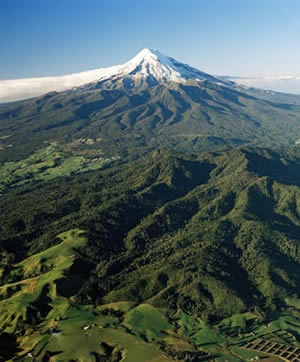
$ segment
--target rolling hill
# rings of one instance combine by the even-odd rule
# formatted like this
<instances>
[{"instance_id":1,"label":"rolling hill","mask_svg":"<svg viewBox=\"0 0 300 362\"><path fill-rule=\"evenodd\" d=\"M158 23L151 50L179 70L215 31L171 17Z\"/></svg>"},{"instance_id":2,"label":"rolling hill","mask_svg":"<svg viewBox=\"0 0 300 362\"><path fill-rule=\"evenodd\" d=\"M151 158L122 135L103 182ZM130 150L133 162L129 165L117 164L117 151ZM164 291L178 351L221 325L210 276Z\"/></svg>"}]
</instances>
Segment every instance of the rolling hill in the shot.
<instances>
[{"instance_id":1,"label":"rolling hill","mask_svg":"<svg viewBox=\"0 0 300 362\"><path fill-rule=\"evenodd\" d=\"M40 334L58 315L62 317L69 306L106 305L125 302L135 306L145 304L167 311L169 316L181 312L212 324L237 313L277 310L288 307L285 301L296 296L300 288L299 271L299 191L300 159L297 149L281 152L246 147L219 153L204 153L196 155L172 154L168 151L155 151L138 161L101 171L97 171L21 186L3 195L0 200L1 215L5 215L1 222L1 300L2 308L1 327L3 331L20 336L19 340L24 349L23 328L31 330L25 335L34 342L34 332ZM70 231L64 242L63 231L81 229L85 239L76 236L77 231ZM68 262L68 255L73 255L72 262Z\"/></svg>"}]
</instances>

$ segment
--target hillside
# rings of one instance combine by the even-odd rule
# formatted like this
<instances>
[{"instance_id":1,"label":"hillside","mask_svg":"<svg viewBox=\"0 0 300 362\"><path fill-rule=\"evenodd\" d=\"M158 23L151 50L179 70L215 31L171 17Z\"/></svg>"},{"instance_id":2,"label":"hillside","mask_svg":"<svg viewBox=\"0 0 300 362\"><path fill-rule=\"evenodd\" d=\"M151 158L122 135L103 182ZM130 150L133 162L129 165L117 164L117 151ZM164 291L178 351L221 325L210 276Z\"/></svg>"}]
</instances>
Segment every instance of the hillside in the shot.
<instances>
[{"instance_id":1,"label":"hillside","mask_svg":"<svg viewBox=\"0 0 300 362\"><path fill-rule=\"evenodd\" d=\"M195 152L228 148L249 144L262 147L278 147L294 145L299 138L300 96L251 89L214 77L155 51L145 50L124 65L103 69L100 78L83 86L61 92L52 92L40 97L0 106L0 162L9 161L19 161L48 144L56 142L65 150L70 150L77 155L88 155L92 158L101 155L107 158L117 157L122 160L136 158L155 149L165 147L187 152Z\"/></svg>"},{"instance_id":2,"label":"hillside","mask_svg":"<svg viewBox=\"0 0 300 362\"><path fill-rule=\"evenodd\" d=\"M295 347L299 338L300 233L300 152L295 143L299 141L300 97L248 88L216 78L155 51L145 50L124 65L102 70L100 78L81 87L28 100L0 106L0 360L29 361L112 361L141 362L142 355L150 361L195 361L220 358L236 361L256 357L256 351L245 352L241 346L259 346L261 337L271 333L278 343L290 343Z\"/></svg>"},{"instance_id":3,"label":"hillside","mask_svg":"<svg viewBox=\"0 0 300 362\"><path fill-rule=\"evenodd\" d=\"M300 286L299 271L300 251L298 239L300 224L298 199L300 191L300 160L298 150L294 149L280 153L264 149L242 148L221 153L204 153L195 155L173 154L167 151L156 151L134 163L128 163L121 167L66 177L60 177L48 182L42 181L26 186L20 186L1 197L1 292L2 316L0 320L2 331L22 336L24 328L36 330L72 305L102 305L124 302L134 305L147 304L171 314L182 312L190 316L213 324L234 314L260 310L278 310L285 306L285 299L297 295ZM63 246L61 233L76 228L84 231L86 241ZM77 251L73 266L62 259L70 246Z\"/></svg>"},{"instance_id":4,"label":"hillside","mask_svg":"<svg viewBox=\"0 0 300 362\"><path fill-rule=\"evenodd\" d=\"M237 309L243 310L249 305L257 303L269 304L296 290L299 282L296 272L299 260L297 236L299 219L297 202L300 170L298 155L295 151L283 154L261 149L242 148L219 154L173 155L166 151L156 151L135 163L97 173L58 178L48 183L38 182L31 186L19 187L1 197L1 228L2 252L15 254L16 260L21 260L28 255L41 250L54 243L56 234L77 226L89 233L90 247L96 250L89 255L89 248L85 249L82 256L98 265L100 281L90 289L100 288L96 294L106 301L132 298L141 301L151 298L158 303L166 304L160 292L168 293L175 288L189 296L181 301L189 311L195 309L200 313L219 312L218 308L224 308L222 302L228 292L234 300L231 306L227 304L225 314ZM130 293L138 285L136 269L143 284L140 295ZM243 291L245 283L253 288L252 297L248 300ZM157 282L157 294L149 283L155 283L156 277L146 278L153 271L162 282ZM227 270L228 266L236 265L236 271ZM201 288L195 295L195 282ZM218 294L214 294L214 289L219 283ZM262 277L266 280L262 285L259 281ZM178 269L182 278L176 278ZM126 287L122 287L126 274ZM9 281L9 272L5 279Z\"/></svg>"}]
</instances>

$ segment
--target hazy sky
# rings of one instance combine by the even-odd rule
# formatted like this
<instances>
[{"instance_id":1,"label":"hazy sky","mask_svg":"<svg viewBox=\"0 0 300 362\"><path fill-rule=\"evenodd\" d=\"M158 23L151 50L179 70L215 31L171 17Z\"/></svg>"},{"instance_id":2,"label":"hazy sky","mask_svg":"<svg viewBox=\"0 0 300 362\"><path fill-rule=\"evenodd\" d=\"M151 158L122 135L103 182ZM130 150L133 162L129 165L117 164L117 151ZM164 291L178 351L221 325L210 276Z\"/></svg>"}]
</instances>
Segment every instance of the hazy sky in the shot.
<instances>
[{"instance_id":1,"label":"hazy sky","mask_svg":"<svg viewBox=\"0 0 300 362\"><path fill-rule=\"evenodd\" d=\"M195 66L208 73L252 76L273 75L300 75L300 0L294 0L0 0L0 79L8 79L65 74L122 63L131 58L144 47L157 48L163 53Z\"/></svg>"}]
</instances>

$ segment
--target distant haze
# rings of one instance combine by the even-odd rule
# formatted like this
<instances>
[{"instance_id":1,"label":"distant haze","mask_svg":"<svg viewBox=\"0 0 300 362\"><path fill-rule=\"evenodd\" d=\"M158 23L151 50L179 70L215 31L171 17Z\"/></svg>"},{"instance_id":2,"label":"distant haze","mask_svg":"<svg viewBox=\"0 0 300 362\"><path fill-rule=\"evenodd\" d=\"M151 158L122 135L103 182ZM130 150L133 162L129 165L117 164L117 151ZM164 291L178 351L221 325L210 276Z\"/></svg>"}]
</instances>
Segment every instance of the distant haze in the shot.
<instances>
[{"instance_id":1,"label":"distant haze","mask_svg":"<svg viewBox=\"0 0 300 362\"><path fill-rule=\"evenodd\" d=\"M300 76L281 76L271 77L273 76L258 77L252 76L254 77L230 76L224 76L224 78L250 87L265 89L286 93L299 94L300 96Z\"/></svg>"}]
</instances>

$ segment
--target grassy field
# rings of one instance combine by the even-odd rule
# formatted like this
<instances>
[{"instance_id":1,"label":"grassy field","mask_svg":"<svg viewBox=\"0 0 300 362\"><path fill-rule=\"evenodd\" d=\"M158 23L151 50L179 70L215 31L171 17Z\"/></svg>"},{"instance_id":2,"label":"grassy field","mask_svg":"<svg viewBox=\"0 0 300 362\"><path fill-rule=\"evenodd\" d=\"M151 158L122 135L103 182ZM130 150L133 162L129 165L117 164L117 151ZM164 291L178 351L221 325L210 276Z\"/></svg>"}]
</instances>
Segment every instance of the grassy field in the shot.
<instances>
[{"instance_id":1,"label":"grassy field","mask_svg":"<svg viewBox=\"0 0 300 362\"><path fill-rule=\"evenodd\" d=\"M127 327L134 331L139 333L145 335L148 341L160 339L165 335L173 332L174 328L168 321L168 318L160 311L149 305L145 304L141 304L127 313L124 323Z\"/></svg>"},{"instance_id":2,"label":"grassy field","mask_svg":"<svg viewBox=\"0 0 300 362\"><path fill-rule=\"evenodd\" d=\"M92 316L85 319L86 313L74 317L67 320L61 324L62 334L52 339L47 348L53 351L65 350L65 356L69 356L84 361L94 361L92 351L105 355L106 351L101 351L101 342L109 345L114 353L119 352L124 361L132 362L139 361L148 361L153 360L160 361L174 360L163 353L153 341L146 343L144 339L146 330L144 317L139 316L137 319L136 312L133 311L126 316L129 321L134 313L134 319L135 329L129 331L122 328L122 324L118 326L111 325L112 321L101 316ZM195 339L198 345L202 350L206 350L214 359L221 360L237 361L240 359L249 360L257 355L264 356L262 353L244 350L235 345L237 339L231 338L227 338L215 332L212 328L204 327L195 335L188 337ZM177 336L177 341L174 335L165 334L160 336L156 335L156 341L164 342L175 351L191 351L193 349L190 343L185 341L179 333ZM92 323L95 325L85 333L83 327L87 322ZM76 348L76 343L80 343L80 341L84 341L84 346L79 352ZM146 313L152 310L150 306L141 305L142 310L148 309ZM154 333L151 324L148 328L148 334ZM64 354L60 354L57 360L64 360ZM143 332L140 328L144 324ZM169 328L172 332L172 324ZM154 314L159 313L157 310ZM69 346L67 350L65 346Z\"/></svg>"},{"instance_id":3,"label":"grassy field","mask_svg":"<svg viewBox=\"0 0 300 362\"><path fill-rule=\"evenodd\" d=\"M44 181L51 180L58 177L100 169L116 160L113 158L106 158L102 157L99 151L99 156L89 159L79 155L74 155L70 152L64 152L60 146L56 142L52 142L50 145L35 152L27 158L17 162L6 162L0 165L0 193L6 191L10 188L30 183L36 181Z\"/></svg>"},{"instance_id":4,"label":"grassy field","mask_svg":"<svg viewBox=\"0 0 300 362\"><path fill-rule=\"evenodd\" d=\"M19 355L22 361L31 361L33 355L36 361L49 360L53 362L74 360L83 362L108 361L142 362L153 361L159 362L181 360L193 360L192 356L198 353L201 360L236 361L248 361L256 356L265 357L263 353L246 350L240 347L244 341L259 338L278 340L285 344L298 345L296 339L288 342L285 338L293 327L295 335L300 328L299 318L283 313L266 325L252 313L237 314L223 320L215 325L210 325L181 311L170 317L165 311L147 304L135 305L129 302L122 302L96 306L85 306L75 305L57 296L53 301L53 308L36 330L30 330L23 336L18 339L23 350ZM59 251L66 257L73 257L68 247L62 243L56 250L49 250L48 256L50 260ZM251 320L251 328L245 327L240 336L235 335L245 324L249 324ZM66 240L75 239L73 231L66 234Z\"/></svg>"},{"instance_id":5,"label":"grassy field","mask_svg":"<svg viewBox=\"0 0 300 362\"><path fill-rule=\"evenodd\" d=\"M57 291L57 282L66 278L66 272L71 268L77 257L77 249L85 245L87 241L84 231L78 229L74 229L58 235L62 243L36 254L15 265L12 272L18 280L0 287L0 294L3 298L0 303L1 313L0 318L1 330L9 333L13 333L22 327L26 330L25 334L17 338L20 350L12 360L32 361L32 355L38 362L51 357L51 361L68 361L72 359L82 361L95 361L102 356L106 361L110 358L122 358L122 361L132 362L149 361L173 361L166 352L160 349L159 340L169 339L168 343L174 346L177 342L180 346L180 339L175 336L173 325L169 323L166 313L146 304L136 306L132 303L126 302L113 303L97 307L74 305L71 298L60 295ZM194 350L191 345L185 341L183 347ZM29 327L28 323L36 325L36 327Z\"/></svg>"},{"instance_id":6,"label":"grassy field","mask_svg":"<svg viewBox=\"0 0 300 362\"><path fill-rule=\"evenodd\" d=\"M108 360L113 355L118 355L122 357L122 361L130 362L151 361L172 361L156 345L147 343L139 336L128 332L120 325L116 325L116 319L110 316L104 316L102 312L89 311L83 308L78 308L72 307L66 315L66 318L60 323L59 328L60 332L57 335L53 336L47 346L47 350L53 353L63 351L51 360L58 361L74 359L81 361L95 361L95 356L102 356ZM89 328L90 328L85 330L84 327Z\"/></svg>"},{"instance_id":7,"label":"grassy field","mask_svg":"<svg viewBox=\"0 0 300 362\"><path fill-rule=\"evenodd\" d=\"M54 318L64 313L68 306L67 300L57 295L56 290L56 282L64 278L66 272L72 265L76 257L76 253L75 248L84 246L87 240L82 230L74 229L58 235L62 242L56 246L50 248L45 251L34 255L15 265L11 273L16 276L14 277L18 280L0 287L0 295L3 300L0 301L0 307L1 311L0 320L0 328L8 333L12 333L19 327L20 323L29 323L35 320L43 320L48 311L49 317Z\"/></svg>"},{"instance_id":8,"label":"grassy field","mask_svg":"<svg viewBox=\"0 0 300 362\"><path fill-rule=\"evenodd\" d=\"M285 303L286 301L286 304L297 309L300 309L300 299L299 299L296 297L289 297L291 298L286 298Z\"/></svg>"},{"instance_id":9,"label":"grassy field","mask_svg":"<svg viewBox=\"0 0 300 362\"><path fill-rule=\"evenodd\" d=\"M292 345L299 345L300 320L298 316L285 312L274 314L268 323L262 320L261 316L251 313L236 314L213 325L179 310L171 316L166 311L144 303L139 305L125 301L97 306L93 305L86 306L75 304L68 298L57 293L57 281L66 278L66 273L76 260L77 250L88 242L83 230L73 229L59 235L61 243L42 252L34 255L15 265L13 272L24 277L0 288L0 295L4 298L0 303L1 312L0 321L2 330L12 333L23 323L27 331L17 339L20 350L11 361L32 361L32 357L37 361L80 361L85 362L110 361L139 362L148 361L165 362L185 359L190 360L196 355L203 360L236 361L248 361L258 355L263 357L265 354L240 348L243 342L258 338L262 338ZM31 323L35 317L35 327L26 327L26 323ZM12 295L8 298L4 297L10 291Z\"/></svg>"}]
</instances>

